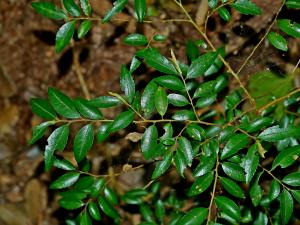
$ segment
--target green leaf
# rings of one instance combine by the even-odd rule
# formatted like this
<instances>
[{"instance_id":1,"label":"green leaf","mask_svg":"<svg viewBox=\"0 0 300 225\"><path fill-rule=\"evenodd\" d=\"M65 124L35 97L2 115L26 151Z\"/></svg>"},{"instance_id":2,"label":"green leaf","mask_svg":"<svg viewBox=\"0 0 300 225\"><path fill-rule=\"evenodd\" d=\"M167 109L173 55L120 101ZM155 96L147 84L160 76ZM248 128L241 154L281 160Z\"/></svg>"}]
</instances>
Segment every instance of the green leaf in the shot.
<instances>
[{"instance_id":1,"label":"green leaf","mask_svg":"<svg viewBox=\"0 0 300 225\"><path fill-rule=\"evenodd\" d=\"M234 163L229 162L226 162L222 163L222 168L225 173L226 174L231 178L237 181L245 181L245 177L244 173L243 168L238 165Z\"/></svg>"},{"instance_id":2,"label":"green leaf","mask_svg":"<svg viewBox=\"0 0 300 225\"><path fill-rule=\"evenodd\" d=\"M195 115L193 111L189 110L182 110L178 111L175 113L174 114L172 117L172 119L180 121L193 120L195 119Z\"/></svg>"},{"instance_id":3,"label":"green leaf","mask_svg":"<svg viewBox=\"0 0 300 225\"><path fill-rule=\"evenodd\" d=\"M281 128L278 126L274 126L268 128L261 133L259 134L258 138L260 138L262 140L270 142L275 142L291 137L300 137L300 127L296 127L290 126L286 128Z\"/></svg>"},{"instance_id":4,"label":"green leaf","mask_svg":"<svg viewBox=\"0 0 300 225\"><path fill-rule=\"evenodd\" d=\"M119 218L119 215L115 208L109 203L105 197L100 195L98 199L98 202L101 209L106 215L112 218Z\"/></svg>"},{"instance_id":5,"label":"green leaf","mask_svg":"<svg viewBox=\"0 0 300 225\"><path fill-rule=\"evenodd\" d=\"M259 175L256 180L252 185L249 192L251 200L254 206L257 207L259 204L262 198L263 191L262 190L259 184L258 183L258 182L260 175Z\"/></svg>"},{"instance_id":6,"label":"green leaf","mask_svg":"<svg viewBox=\"0 0 300 225\"><path fill-rule=\"evenodd\" d=\"M112 123L109 129L110 132L115 132L117 131L125 128L131 124L134 118L134 112L130 110L128 111L126 111L119 114Z\"/></svg>"},{"instance_id":7,"label":"green leaf","mask_svg":"<svg viewBox=\"0 0 300 225\"><path fill-rule=\"evenodd\" d=\"M300 155L300 145L296 146L294 146L283 150L277 155L273 162L272 166L272 170L274 170L277 166L281 166L281 168L285 168L291 165L297 160Z\"/></svg>"},{"instance_id":8,"label":"green leaf","mask_svg":"<svg viewBox=\"0 0 300 225\"><path fill-rule=\"evenodd\" d=\"M210 173L206 173L206 174L196 178L196 179L191 187L188 192L188 196L193 196L198 195L202 193L209 188L209 187L212 183L214 179L214 173L212 172L208 172Z\"/></svg>"},{"instance_id":9,"label":"green leaf","mask_svg":"<svg viewBox=\"0 0 300 225\"><path fill-rule=\"evenodd\" d=\"M56 113L52 107L47 100L38 98L32 98L30 101L31 108L34 113L42 118L49 120L57 118L56 117Z\"/></svg>"},{"instance_id":10,"label":"green leaf","mask_svg":"<svg viewBox=\"0 0 300 225\"><path fill-rule=\"evenodd\" d=\"M293 195L293 196L298 203L300 204L300 190L291 190L291 191Z\"/></svg>"},{"instance_id":11,"label":"green leaf","mask_svg":"<svg viewBox=\"0 0 300 225\"><path fill-rule=\"evenodd\" d=\"M84 204L81 200L82 199L73 198L75 197L65 197L61 198L58 202L61 207L68 210L72 210L80 208L85 205Z\"/></svg>"},{"instance_id":12,"label":"green leaf","mask_svg":"<svg viewBox=\"0 0 300 225\"><path fill-rule=\"evenodd\" d=\"M216 7L218 3L218 0L208 0L208 6L212 9Z\"/></svg>"},{"instance_id":13,"label":"green leaf","mask_svg":"<svg viewBox=\"0 0 300 225\"><path fill-rule=\"evenodd\" d=\"M218 53L216 52L210 52L200 56L195 60L192 63L188 70L187 74L187 78L196 78L204 74L207 69L214 63L218 55Z\"/></svg>"},{"instance_id":14,"label":"green leaf","mask_svg":"<svg viewBox=\"0 0 300 225\"><path fill-rule=\"evenodd\" d=\"M134 34L131 34L127 36L123 39L123 41L126 45L133 46L144 46L148 44L148 40L147 39L144 35L136 33L132 33Z\"/></svg>"},{"instance_id":15,"label":"green leaf","mask_svg":"<svg viewBox=\"0 0 300 225\"><path fill-rule=\"evenodd\" d=\"M76 167L70 162L65 159L60 160L56 159L54 159L53 165L57 168L69 171L74 170L76 170Z\"/></svg>"},{"instance_id":16,"label":"green leaf","mask_svg":"<svg viewBox=\"0 0 300 225\"><path fill-rule=\"evenodd\" d=\"M32 2L31 5L37 13L41 14L42 15L51 19L57 20L61 20L66 18L67 17L63 11L63 10L56 8L58 7L54 4L49 2Z\"/></svg>"},{"instance_id":17,"label":"green leaf","mask_svg":"<svg viewBox=\"0 0 300 225\"><path fill-rule=\"evenodd\" d=\"M168 101L167 94L164 88L160 87L159 86L155 94L154 99L155 103L155 107L158 112L161 116L164 116L167 110L168 106Z\"/></svg>"},{"instance_id":18,"label":"green leaf","mask_svg":"<svg viewBox=\"0 0 300 225\"><path fill-rule=\"evenodd\" d=\"M73 1L75 0L63 0L63 4L65 8L68 12L69 13L73 16L75 17L79 17L81 14L79 6Z\"/></svg>"},{"instance_id":19,"label":"green leaf","mask_svg":"<svg viewBox=\"0 0 300 225\"><path fill-rule=\"evenodd\" d=\"M216 82L214 89L215 92L218 93L223 90L223 89L227 87L228 83L228 78L226 74L223 74L221 75L215 80Z\"/></svg>"},{"instance_id":20,"label":"green leaf","mask_svg":"<svg viewBox=\"0 0 300 225\"><path fill-rule=\"evenodd\" d=\"M91 16L92 11L91 6L89 0L78 0L80 1L80 5L82 10L86 16Z\"/></svg>"},{"instance_id":21,"label":"green leaf","mask_svg":"<svg viewBox=\"0 0 300 225\"><path fill-rule=\"evenodd\" d=\"M157 34L153 36L153 40L155 41L159 41L162 42L166 41L167 37L166 39L166 36L159 34Z\"/></svg>"},{"instance_id":22,"label":"green leaf","mask_svg":"<svg viewBox=\"0 0 300 225\"><path fill-rule=\"evenodd\" d=\"M219 57L216 58L214 62L208 69L204 74L204 76L208 76L212 75L216 73L221 69L223 65L223 61L222 62L221 58L222 56L223 60L225 58L225 47L223 46L217 49L217 53L218 53L221 57Z\"/></svg>"},{"instance_id":23,"label":"green leaf","mask_svg":"<svg viewBox=\"0 0 300 225\"><path fill-rule=\"evenodd\" d=\"M189 211L181 218L179 220L176 224L177 225L199 225L203 224L203 223L206 219L208 215L208 209L206 208L202 208L198 207L200 208L194 208Z\"/></svg>"},{"instance_id":24,"label":"green leaf","mask_svg":"<svg viewBox=\"0 0 300 225\"><path fill-rule=\"evenodd\" d=\"M89 103L91 105L95 107L102 108L109 108L115 106L117 106L120 102L118 98L111 96L100 96L102 97L98 97L90 100Z\"/></svg>"},{"instance_id":25,"label":"green leaf","mask_svg":"<svg viewBox=\"0 0 300 225\"><path fill-rule=\"evenodd\" d=\"M31 139L28 142L29 145L31 145L44 136L44 135L46 131L49 126L54 124L56 123L52 121L49 121L42 123L37 126L33 128L32 135Z\"/></svg>"},{"instance_id":26,"label":"green leaf","mask_svg":"<svg viewBox=\"0 0 300 225\"><path fill-rule=\"evenodd\" d=\"M177 152L178 151L184 152L183 153L185 157L185 161L187 165L191 166L193 159L193 149L191 144L189 140L183 136L179 138L178 143L178 148Z\"/></svg>"},{"instance_id":27,"label":"green leaf","mask_svg":"<svg viewBox=\"0 0 300 225\"><path fill-rule=\"evenodd\" d=\"M250 183L250 182L255 174L256 171L259 163L259 155L258 157L256 153L257 151L257 145L255 144L251 146L248 151L247 154L244 159L243 163L242 167L243 166L245 173L245 175L246 183Z\"/></svg>"},{"instance_id":28,"label":"green leaf","mask_svg":"<svg viewBox=\"0 0 300 225\"><path fill-rule=\"evenodd\" d=\"M170 104L171 104L178 107L182 107L187 105L190 104L186 97L182 95L178 94L169 94L167 97Z\"/></svg>"},{"instance_id":29,"label":"green leaf","mask_svg":"<svg viewBox=\"0 0 300 225\"><path fill-rule=\"evenodd\" d=\"M216 156L217 155L213 154L209 156L202 155L200 158L200 162L196 168L193 173L193 177L194 176L196 177L201 176L213 170L214 167L216 162Z\"/></svg>"},{"instance_id":30,"label":"green leaf","mask_svg":"<svg viewBox=\"0 0 300 225\"><path fill-rule=\"evenodd\" d=\"M76 21L71 21L66 23L62 26L61 26L56 34L55 45L55 49L57 53L59 53L68 45L72 38L74 34L75 30L75 25Z\"/></svg>"},{"instance_id":31,"label":"green leaf","mask_svg":"<svg viewBox=\"0 0 300 225\"><path fill-rule=\"evenodd\" d=\"M230 21L231 17L231 15L229 11L224 7L222 7L218 9L218 13L221 18L225 21L227 22Z\"/></svg>"},{"instance_id":32,"label":"green leaf","mask_svg":"<svg viewBox=\"0 0 300 225\"><path fill-rule=\"evenodd\" d=\"M185 87L183 83L178 77L170 75L164 75L166 76L161 76L154 79L154 81L158 83L159 85L169 89L171 90L178 91L184 91L185 89Z\"/></svg>"},{"instance_id":33,"label":"green leaf","mask_svg":"<svg viewBox=\"0 0 300 225\"><path fill-rule=\"evenodd\" d=\"M295 38L300 38L300 24L287 19L279 19L281 20L277 20L277 24L280 29L281 30L287 34Z\"/></svg>"},{"instance_id":34,"label":"green leaf","mask_svg":"<svg viewBox=\"0 0 300 225\"><path fill-rule=\"evenodd\" d=\"M238 221L241 219L241 214L240 209L236 203L230 199L224 196L218 196L215 198L215 202L217 206L221 211L225 213L229 216Z\"/></svg>"},{"instance_id":35,"label":"green leaf","mask_svg":"<svg viewBox=\"0 0 300 225\"><path fill-rule=\"evenodd\" d=\"M144 197L149 194L148 193L146 190L142 189L135 189L128 191L122 196L122 200L127 204L141 204L143 201L143 197Z\"/></svg>"},{"instance_id":36,"label":"green leaf","mask_svg":"<svg viewBox=\"0 0 300 225\"><path fill-rule=\"evenodd\" d=\"M90 30L92 26L92 22L90 20L86 20L82 22L81 23L78 29L77 34L78 39L80 39L86 36L86 35Z\"/></svg>"},{"instance_id":37,"label":"green leaf","mask_svg":"<svg viewBox=\"0 0 300 225\"><path fill-rule=\"evenodd\" d=\"M146 15L147 11L147 7L146 0L134 0L134 8L138 21L139 22L143 22L144 19Z\"/></svg>"},{"instance_id":38,"label":"green leaf","mask_svg":"<svg viewBox=\"0 0 300 225\"><path fill-rule=\"evenodd\" d=\"M158 133L157 129L155 125L151 125L153 126L148 127L142 137L141 144L141 148L144 158L147 160L151 159L156 156L157 146Z\"/></svg>"},{"instance_id":39,"label":"green leaf","mask_svg":"<svg viewBox=\"0 0 300 225\"><path fill-rule=\"evenodd\" d=\"M125 95L127 98L129 103L131 103L133 100L135 93L135 83L131 74L127 69L125 65L122 65L121 72L120 83L121 89L125 94Z\"/></svg>"},{"instance_id":40,"label":"green leaf","mask_svg":"<svg viewBox=\"0 0 300 225\"><path fill-rule=\"evenodd\" d=\"M231 6L242 14L249 15L260 15L262 12L262 10L254 3L248 0L238 0L234 2Z\"/></svg>"},{"instance_id":41,"label":"green leaf","mask_svg":"<svg viewBox=\"0 0 300 225\"><path fill-rule=\"evenodd\" d=\"M101 112L96 108L90 105L88 101L84 99L80 98L76 98L74 101L74 103L79 113L85 118L93 120L97 120L103 118L103 116Z\"/></svg>"},{"instance_id":42,"label":"green leaf","mask_svg":"<svg viewBox=\"0 0 300 225\"><path fill-rule=\"evenodd\" d=\"M278 197L280 193L281 188L280 187L280 183L279 185L278 181L274 180L272 180L270 187L270 188L269 192L268 197L270 200L271 201L275 200Z\"/></svg>"},{"instance_id":43,"label":"green leaf","mask_svg":"<svg viewBox=\"0 0 300 225\"><path fill-rule=\"evenodd\" d=\"M287 7L288 8L295 9L299 9L300 7L300 1L298 0L287 0L285 3Z\"/></svg>"},{"instance_id":44,"label":"green leaf","mask_svg":"<svg viewBox=\"0 0 300 225\"><path fill-rule=\"evenodd\" d=\"M176 151L175 158L174 156L174 161L176 168L178 172L181 177L184 177L184 170L186 169L187 165L187 164L184 153L181 151Z\"/></svg>"},{"instance_id":45,"label":"green leaf","mask_svg":"<svg viewBox=\"0 0 300 225\"><path fill-rule=\"evenodd\" d=\"M48 144L49 147L54 150L64 150L65 147L67 143L69 134L69 128L68 124L67 124L60 127L56 128L48 138L47 140Z\"/></svg>"},{"instance_id":46,"label":"green leaf","mask_svg":"<svg viewBox=\"0 0 300 225\"><path fill-rule=\"evenodd\" d=\"M88 210L91 217L97 221L100 221L101 219L101 215L98 207L96 203L94 202L89 202L88 206Z\"/></svg>"},{"instance_id":47,"label":"green leaf","mask_svg":"<svg viewBox=\"0 0 300 225\"><path fill-rule=\"evenodd\" d=\"M291 186L300 186L300 172L294 172L292 173L291 173L285 176L282 180L285 184L287 184Z\"/></svg>"},{"instance_id":48,"label":"green leaf","mask_svg":"<svg viewBox=\"0 0 300 225\"><path fill-rule=\"evenodd\" d=\"M92 198L96 198L103 190L106 182L104 178L97 178L94 182L94 183L91 187L91 196Z\"/></svg>"},{"instance_id":49,"label":"green leaf","mask_svg":"<svg viewBox=\"0 0 300 225\"><path fill-rule=\"evenodd\" d=\"M247 125L247 132L252 133L252 132L256 132L265 127L269 127L270 126L274 123L274 119L267 117L260 117L262 118L258 118L252 121L249 125L248 127Z\"/></svg>"},{"instance_id":50,"label":"green leaf","mask_svg":"<svg viewBox=\"0 0 300 225\"><path fill-rule=\"evenodd\" d=\"M103 142L109 135L110 133L110 129L109 131L111 124L112 123L104 123L106 124L102 124L99 128L96 135L98 144L99 142Z\"/></svg>"},{"instance_id":51,"label":"green leaf","mask_svg":"<svg viewBox=\"0 0 300 225\"><path fill-rule=\"evenodd\" d=\"M279 34L275 32L270 32L267 37L268 37L269 42L276 48L283 51L287 51L288 49L288 44L285 38Z\"/></svg>"},{"instance_id":52,"label":"green leaf","mask_svg":"<svg viewBox=\"0 0 300 225\"><path fill-rule=\"evenodd\" d=\"M193 98L204 97L210 96L214 94L216 84L216 80L212 80L214 81L208 81L200 84L198 88L196 90L194 94Z\"/></svg>"},{"instance_id":53,"label":"green leaf","mask_svg":"<svg viewBox=\"0 0 300 225\"><path fill-rule=\"evenodd\" d=\"M224 148L221 153L221 160L223 160L229 157L234 155L235 154L240 150L247 146L249 143L249 139L247 135L245 134L236 134L232 136L226 144Z\"/></svg>"},{"instance_id":54,"label":"green leaf","mask_svg":"<svg viewBox=\"0 0 300 225\"><path fill-rule=\"evenodd\" d=\"M288 223L291 216L293 212L293 210L294 204L293 199L291 195L288 191L284 189L281 194L280 197L280 212L282 224L284 225Z\"/></svg>"},{"instance_id":55,"label":"green leaf","mask_svg":"<svg viewBox=\"0 0 300 225\"><path fill-rule=\"evenodd\" d=\"M222 186L227 192L235 197L240 198L245 198L245 196L244 192L238 184L230 179L225 177L219 177Z\"/></svg>"},{"instance_id":56,"label":"green leaf","mask_svg":"<svg viewBox=\"0 0 300 225\"><path fill-rule=\"evenodd\" d=\"M156 70L166 74L177 75L178 73L173 64L166 58L159 53L156 49L152 48L147 48L143 53L143 57L147 65L148 65Z\"/></svg>"},{"instance_id":57,"label":"green leaf","mask_svg":"<svg viewBox=\"0 0 300 225\"><path fill-rule=\"evenodd\" d=\"M186 54L188 58L191 62L198 58L200 53L199 54L199 49L197 45L196 45L194 41L190 40L189 39L186 43Z\"/></svg>"},{"instance_id":58,"label":"green leaf","mask_svg":"<svg viewBox=\"0 0 300 225\"><path fill-rule=\"evenodd\" d=\"M199 108L204 108L209 106L215 102L217 96L215 95L217 94L213 94L213 95L201 98L198 99L196 103L196 107Z\"/></svg>"},{"instance_id":59,"label":"green leaf","mask_svg":"<svg viewBox=\"0 0 300 225\"><path fill-rule=\"evenodd\" d=\"M115 192L115 191L108 187L105 187L104 191L104 195L107 200L108 200L110 204L115 205L119 204L118 203L118 198L116 193Z\"/></svg>"},{"instance_id":60,"label":"green leaf","mask_svg":"<svg viewBox=\"0 0 300 225\"><path fill-rule=\"evenodd\" d=\"M87 212L88 211L84 211L80 216L80 225L92 225L92 222L90 217Z\"/></svg>"},{"instance_id":61,"label":"green leaf","mask_svg":"<svg viewBox=\"0 0 300 225\"><path fill-rule=\"evenodd\" d=\"M103 23L106 23L110 21L112 17L121 12L124 8L128 2L128 0L116 0L113 4L113 8L109 11L108 11L102 20Z\"/></svg>"},{"instance_id":62,"label":"green leaf","mask_svg":"<svg viewBox=\"0 0 300 225\"><path fill-rule=\"evenodd\" d=\"M61 189L66 188L71 186L79 179L80 175L80 173L76 172L69 172L59 177L58 179L51 183L50 188L53 189Z\"/></svg>"},{"instance_id":63,"label":"green leaf","mask_svg":"<svg viewBox=\"0 0 300 225\"><path fill-rule=\"evenodd\" d=\"M141 62L135 55L132 59L130 66L130 72L133 73L141 64Z\"/></svg>"},{"instance_id":64,"label":"green leaf","mask_svg":"<svg viewBox=\"0 0 300 225\"><path fill-rule=\"evenodd\" d=\"M157 163L153 172L151 179L153 180L159 177L165 173L167 171L171 164L173 156L173 152L170 152L166 154L161 161Z\"/></svg>"},{"instance_id":65,"label":"green leaf","mask_svg":"<svg viewBox=\"0 0 300 225\"><path fill-rule=\"evenodd\" d=\"M157 91L158 86L157 85L155 82L151 81L146 87L142 95L141 100L141 105L142 109L145 113L146 116L148 116L154 111L155 107L155 99L154 101L156 91Z\"/></svg>"},{"instance_id":66,"label":"green leaf","mask_svg":"<svg viewBox=\"0 0 300 225\"><path fill-rule=\"evenodd\" d=\"M229 126L225 128L219 133L219 138L218 138L221 144L222 143L223 143L227 141L233 136L236 131L235 127L231 126Z\"/></svg>"},{"instance_id":67,"label":"green leaf","mask_svg":"<svg viewBox=\"0 0 300 225\"><path fill-rule=\"evenodd\" d=\"M165 215L165 211L164 202L163 204L162 199L161 201L160 199L156 201L155 206L155 213L156 217L160 220L158 221L163 221L163 219Z\"/></svg>"},{"instance_id":68,"label":"green leaf","mask_svg":"<svg viewBox=\"0 0 300 225\"><path fill-rule=\"evenodd\" d=\"M81 116L80 115L77 111L72 100L67 96L58 90L54 88L49 88L48 90L48 94L51 105L52 105L56 112L63 116L67 118L74 119L78 118Z\"/></svg>"},{"instance_id":69,"label":"green leaf","mask_svg":"<svg viewBox=\"0 0 300 225\"><path fill-rule=\"evenodd\" d=\"M155 224L153 218L153 213L151 208L147 205L143 203L139 206L140 213L142 216L147 222L146 223L142 223L139 225L153 225Z\"/></svg>"},{"instance_id":70,"label":"green leaf","mask_svg":"<svg viewBox=\"0 0 300 225\"><path fill-rule=\"evenodd\" d=\"M77 162L79 162L81 161L86 157L87 153L91 148L93 144L94 139L94 135L93 128L92 124L87 124L79 130L74 139L74 143L73 145L74 151L74 155Z\"/></svg>"},{"instance_id":71,"label":"green leaf","mask_svg":"<svg viewBox=\"0 0 300 225\"><path fill-rule=\"evenodd\" d=\"M189 136L194 139L198 141L202 141L204 140L206 136L205 131L203 128L196 124L191 124L187 126L186 131Z\"/></svg>"}]
</instances>

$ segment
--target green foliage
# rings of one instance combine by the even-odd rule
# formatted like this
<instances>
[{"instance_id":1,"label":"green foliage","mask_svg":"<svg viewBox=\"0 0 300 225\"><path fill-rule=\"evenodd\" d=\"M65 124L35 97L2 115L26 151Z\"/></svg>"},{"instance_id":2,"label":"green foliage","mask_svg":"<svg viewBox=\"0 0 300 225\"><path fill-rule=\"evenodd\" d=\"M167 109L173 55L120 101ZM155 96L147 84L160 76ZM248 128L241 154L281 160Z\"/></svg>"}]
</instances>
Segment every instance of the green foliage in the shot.
<instances>
[{"instance_id":1,"label":"green foliage","mask_svg":"<svg viewBox=\"0 0 300 225\"><path fill-rule=\"evenodd\" d=\"M299 96L299 90L294 87L294 74L278 75L271 72L261 71L250 76L247 87L243 85L226 60L225 46L219 48L213 47L205 33L192 21L188 21L195 26L202 36L203 40L184 40L186 59L177 59L173 50L170 55L161 52L168 52L155 48L156 44L165 45L166 37L158 33L150 37L137 33L128 34L123 40L124 44L138 48L127 68L127 61L121 66L120 77L120 88L122 94L111 93L107 96L92 97L88 100L78 97L74 99L57 89L49 87L47 99L35 98L29 100L33 113L47 121L34 127L32 137L28 143L33 144L48 134L44 154L45 168L47 172L54 167L61 171L61 176L50 184L50 188L59 190L59 205L68 211L76 210L69 215L79 214L74 221L68 220L67 224L93 225L94 221L108 220L115 224L122 224L126 219L128 205L132 205L141 214L140 225L168 224L172 225L227 224L267 224L271 218L273 224L292 224L297 216L294 209L300 202L300 179L298 159L300 155ZM153 22L144 20L152 15L146 0L116 0L103 18L93 16L89 0L62 0L63 8L47 2L35 2L31 5L37 13L54 20L64 20L56 35L55 49L59 53L68 46L77 30L77 38L84 38L91 29L95 20L107 23L113 20L126 7L133 8L135 17L138 22ZM147 165L149 183L143 188L138 188L121 193L115 185L115 176L111 174L93 174L89 160L97 143L104 142L129 132L136 127L139 133L130 133L137 136L134 141L139 143L143 165ZM230 7L245 15L259 15L264 12L253 2L249 0L224 1L208 0L209 16L216 13L227 23L231 20ZM276 48L283 51L288 51L287 38L300 38L300 24L281 17L274 25L279 29L267 33L265 37ZM154 73L141 88L135 73L143 62ZM183 190L170 190L161 188L165 182L176 176L176 170ZM66 147L73 151L76 165L64 158L61 153ZM299 1L288 0L283 3L289 8L299 9ZM117 107L119 114L114 118L106 112L105 108ZM232 88L230 75L237 80L238 88ZM181 8L185 8L180 1L174 1ZM70 136L70 130L75 131Z\"/></svg>"}]
</instances>

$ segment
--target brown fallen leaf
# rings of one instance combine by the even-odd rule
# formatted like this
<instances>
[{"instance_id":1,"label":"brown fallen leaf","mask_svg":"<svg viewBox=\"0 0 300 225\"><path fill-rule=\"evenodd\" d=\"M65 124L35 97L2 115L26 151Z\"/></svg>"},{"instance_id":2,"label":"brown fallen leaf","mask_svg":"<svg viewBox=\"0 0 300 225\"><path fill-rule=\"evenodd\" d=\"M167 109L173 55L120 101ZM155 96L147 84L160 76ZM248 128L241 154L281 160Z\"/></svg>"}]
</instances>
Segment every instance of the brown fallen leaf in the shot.
<instances>
[{"instance_id":1,"label":"brown fallen leaf","mask_svg":"<svg viewBox=\"0 0 300 225\"><path fill-rule=\"evenodd\" d=\"M15 125L19 118L19 107L15 105L11 105L9 106L8 106L1 111L0 118L0 136L9 133L13 132L12 131L13 126Z\"/></svg>"}]
</instances>

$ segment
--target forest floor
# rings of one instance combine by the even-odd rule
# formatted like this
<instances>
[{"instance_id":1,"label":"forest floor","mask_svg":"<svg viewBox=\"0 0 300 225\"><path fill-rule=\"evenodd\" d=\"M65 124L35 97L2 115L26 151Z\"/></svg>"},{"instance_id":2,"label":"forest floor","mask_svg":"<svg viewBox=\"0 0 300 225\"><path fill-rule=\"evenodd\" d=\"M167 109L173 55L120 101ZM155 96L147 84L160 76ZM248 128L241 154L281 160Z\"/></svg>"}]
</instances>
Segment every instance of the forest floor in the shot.
<instances>
[{"instance_id":1,"label":"forest floor","mask_svg":"<svg viewBox=\"0 0 300 225\"><path fill-rule=\"evenodd\" d=\"M94 26L86 39L80 41L76 40L60 54L56 54L54 49L55 33L61 24L42 17L34 12L30 5L31 0L0 0L0 105L1 109L0 118L0 225L62 224L61 220L63 211L59 209L56 201L57 197L54 192L47 189L52 178L58 175L55 170L45 174L42 155L46 139L39 141L37 145L28 146L27 141L31 138L31 128L42 121L32 114L29 105L30 97L46 97L48 87L56 87L72 97L85 97L78 79L78 69L81 69L88 89L92 97L107 95L108 91L119 92L119 72L122 64L129 64L136 49L123 44L122 39L127 35L134 32L143 33L149 38L157 33L167 36L167 42L154 45L167 55L171 47L179 59L186 61L185 52L185 44L188 39L196 40L201 38L190 24L178 23L165 23L161 25L159 21L149 24L137 24L132 18L133 11L130 7L123 13L118 16L119 20L106 25L99 23ZM255 17L241 16L233 11L231 23L224 23L216 14L209 20L208 35L216 47L226 44L227 59L236 71L263 35L281 4L281 0L254 0L265 11L262 16ZM280 74L286 73L292 65L296 64L300 48L299 41L289 40L289 51L283 54L269 46L267 42L262 43L240 75L243 82L247 82L248 78L257 71L270 70ZM132 158L138 159L142 157L135 149L131 149L129 154L130 145L129 141L123 138L116 138L103 145L96 146L91 157L95 172L106 172L103 168L110 166L117 171ZM169 0L151 0L147 2L154 6L160 19L184 18L179 9ZM123 190L145 185L145 178L148 171L144 168L120 176L118 181ZM200 24L206 12L198 1L187 0L183 3ZM91 0L95 15L102 16L111 5L111 1L105 0ZM135 74L137 85L143 86L151 73L145 66ZM279 16L296 19L293 13L284 10ZM104 148L111 151L112 163L107 162ZM117 114L119 109L105 112L112 117ZM77 53L81 68L74 65ZM65 152L72 159L71 150ZM125 133L120 133L118 137L123 137ZM169 185L176 182L175 178Z\"/></svg>"}]
</instances>

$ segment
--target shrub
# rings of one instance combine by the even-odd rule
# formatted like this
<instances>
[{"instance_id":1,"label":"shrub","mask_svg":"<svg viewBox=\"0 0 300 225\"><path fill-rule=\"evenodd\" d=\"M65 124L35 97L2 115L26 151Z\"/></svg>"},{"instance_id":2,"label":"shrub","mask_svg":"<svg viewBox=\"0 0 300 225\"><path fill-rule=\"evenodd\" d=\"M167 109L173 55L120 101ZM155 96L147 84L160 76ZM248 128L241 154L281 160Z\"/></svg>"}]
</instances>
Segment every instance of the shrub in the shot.
<instances>
[{"instance_id":1,"label":"shrub","mask_svg":"<svg viewBox=\"0 0 300 225\"><path fill-rule=\"evenodd\" d=\"M206 23L212 14L217 13L224 21L230 21L230 8L242 14L255 16L264 13L259 7L249 0L224 1L208 0L209 10L204 27L197 25L180 0L173 1L187 19L172 19L167 22L185 22L192 25L201 35L202 41L187 41L186 50L189 63L184 63L184 59L176 59L176 53L171 50L169 56L163 56L160 51L152 46L152 42L163 42L166 38L162 35L156 34L150 41L142 34L135 33L128 35L123 42L138 49L132 59L130 66L122 65L120 79L121 94L109 92L109 95L88 99L77 98L72 99L57 89L49 87L47 99L35 98L31 100L32 111L47 121L35 127L29 144L33 144L42 137L50 126L55 128L48 138L44 154L46 172L55 167L65 172L51 183L50 188L60 190L59 206L78 214L72 219L66 219L67 224L89 225L108 217L118 225L126 220L126 207L133 204L142 216L141 224L199 225L204 224L290 224L298 219L294 208L300 201L300 176L298 158L300 154L299 99L300 88L294 88L293 79L298 64L288 76L280 77L273 73L263 71L251 77L246 87L240 80L239 74L264 39L281 51L287 51L288 47L286 37L300 38L300 25L288 19L276 19L283 6L294 9L300 8L299 1L292 0L284 1L275 18L266 30L266 34L256 46L236 73L227 61L225 47L215 48L206 33ZM88 154L94 143L107 141L110 135L124 129L128 132L136 126L143 127L143 134L129 132L132 142L140 142L140 149L146 163L151 163L154 167L148 183L144 188L139 188L123 193L117 192L111 182L117 174L91 174ZM129 4L128 0L117 0L103 18L94 17L88 0L80 0L78 4L72 0L62 0L62 9L50 2L33 2L32 7L39 13L49 18L66 22L57 31L55 49L59 53L68 45L77 29L77 38L82 38L89 32L93 21L109 22ZM151 78L144 88L137 89L134 73L143 62L159 75ZM177 171L183 190L175 189L164 195L160 192L160 181L170 182L167 175L174 167ZM76 165L61 156L69 140L70 128L75 122L82 125L74 137L73 148ZM147 9L146 0L134 0L133 5L137 22L152 22ZM115 118L108 118L101 112L103 108L119 107L124 110ZM135 167L124 165L124 173L142 167L144 163ZM236 82L238 86L230 89L230 82ZM276 24L280 31L271 31Z\"/></svg>"}]
</instances>

